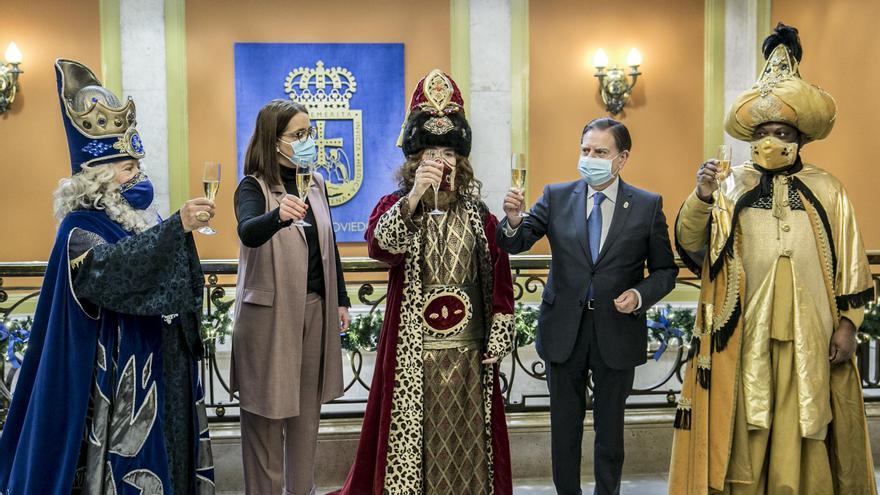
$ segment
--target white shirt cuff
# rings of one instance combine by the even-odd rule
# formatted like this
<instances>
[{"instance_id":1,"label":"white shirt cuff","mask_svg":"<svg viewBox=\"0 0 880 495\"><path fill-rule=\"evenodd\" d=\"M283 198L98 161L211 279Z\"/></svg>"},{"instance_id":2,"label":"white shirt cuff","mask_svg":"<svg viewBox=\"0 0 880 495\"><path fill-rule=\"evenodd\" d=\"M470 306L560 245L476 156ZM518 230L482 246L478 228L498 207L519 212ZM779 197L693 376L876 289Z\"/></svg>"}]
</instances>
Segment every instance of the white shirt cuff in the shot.
<instances>
[{"instance_id":1,"label":"white shirt cuff","mask_svg":"<svg viewBox=\"0 0 880 495\"><path fill-rule=\"evenodd\" d=\"M643 304L642 297L641 293L636 289L629 289L635 293L638 299L638 303L636 309L635 307L635 311L637 311L641 309Z\"/></svg>"},{"instance_id":2,"label":"white shirt cuff","mask_svg":"<svg viewBox=\"0 0 880 495\"><path fill-rule=\"evenodd\" d=\"M517 232L522 223L515 228L512 228L506 220L505 221L503 225L503 231L506 237L513 237Z\"/></svg>"}]
</instances>

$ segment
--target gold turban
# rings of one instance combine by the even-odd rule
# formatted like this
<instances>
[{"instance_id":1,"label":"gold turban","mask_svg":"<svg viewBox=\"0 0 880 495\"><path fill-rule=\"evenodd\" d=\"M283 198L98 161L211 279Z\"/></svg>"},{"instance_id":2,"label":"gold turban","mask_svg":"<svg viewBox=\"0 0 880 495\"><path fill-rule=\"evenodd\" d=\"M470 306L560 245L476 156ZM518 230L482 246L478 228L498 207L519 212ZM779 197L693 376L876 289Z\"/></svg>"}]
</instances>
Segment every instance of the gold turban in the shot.
<instances>
[{"instance_id":1,"label":"gold turban","mask_svg":"<svg viewBox=\"0 0 880 495\"><path fill-rule=\"evenodd\" d=\"M744 141L752 141L755 129L764 123L775 122L788 124L796 128L810 141L824 138L830 133L836 118L836 104L832 96L824 90L805 81L800 77L798 62L784 44L779 44L772 51L758 80L752 88L739 95L726 115L725 129L728 134L737 139Z\"/></svg>"}]
</instances>

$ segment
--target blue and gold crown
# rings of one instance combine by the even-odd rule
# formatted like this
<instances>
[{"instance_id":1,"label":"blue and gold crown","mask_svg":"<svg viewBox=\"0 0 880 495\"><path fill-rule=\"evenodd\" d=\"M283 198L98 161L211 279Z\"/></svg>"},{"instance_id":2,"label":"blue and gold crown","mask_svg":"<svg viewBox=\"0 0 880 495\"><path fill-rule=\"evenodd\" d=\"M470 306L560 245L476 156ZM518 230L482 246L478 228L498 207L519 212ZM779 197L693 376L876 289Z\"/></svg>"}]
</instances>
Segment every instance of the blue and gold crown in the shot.
<instances>
[{"instance_id":1,"label":"blue and gold crown","mask_svg":"<svg viewBox=\"0 0 880 495\"><path fill-rule=\"evenodd\" d=\"M93 72L83 64L72 60L58 59L55 64L58 91L60 100L62 117L67 137L73 174L79 173L84 165L94 165L129 159L142 159L145 155L142 141L136 127L136 112L134 102L130 97L123 103L110 91L103 87Z\"/></svg>"}]
</instances>

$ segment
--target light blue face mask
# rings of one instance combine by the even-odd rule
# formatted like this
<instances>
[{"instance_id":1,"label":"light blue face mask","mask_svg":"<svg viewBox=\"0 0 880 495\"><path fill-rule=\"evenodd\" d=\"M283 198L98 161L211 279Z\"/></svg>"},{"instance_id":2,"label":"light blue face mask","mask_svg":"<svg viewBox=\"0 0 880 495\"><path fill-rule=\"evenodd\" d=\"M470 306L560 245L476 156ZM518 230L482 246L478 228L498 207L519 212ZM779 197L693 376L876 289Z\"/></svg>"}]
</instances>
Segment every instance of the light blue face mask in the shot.
<instances>
[{"instance_id":1,"label":"light blue face mask","mask_svg":"<svg viewBox=\"0 0 880 495\"><path fill-rule=\"evenodd\" d=\"M310 136L304 141L299 141L289 142L279 139L283 143L290 145L293 151L293 155L289 156L283 153L280 149L276 148L282 155L296 165L301 166L314 164L317 159L317 149L315 140Z\"/></svg>"},{"instance_id":2,"label":"light blue face mask","mask_svg":"<svg viewBox=\"0 0 880 495\"><path fill-rule=\"evenodd\" d=\"M585 182L594 187L608 182L613 179L614 175L612 172L612 162L621 154L619 154L610 159L606 159L595 157L585 156L581 156L578 163L578 171Z\"/></svg>"}]
</instances>

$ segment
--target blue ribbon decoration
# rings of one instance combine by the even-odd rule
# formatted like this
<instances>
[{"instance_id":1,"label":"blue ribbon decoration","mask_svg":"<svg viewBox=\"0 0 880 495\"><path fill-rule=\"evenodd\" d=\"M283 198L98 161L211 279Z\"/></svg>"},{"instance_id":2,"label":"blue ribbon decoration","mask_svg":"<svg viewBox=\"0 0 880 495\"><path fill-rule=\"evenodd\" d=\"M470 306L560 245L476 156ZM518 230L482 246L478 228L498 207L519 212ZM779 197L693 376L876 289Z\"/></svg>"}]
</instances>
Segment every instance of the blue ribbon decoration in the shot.
<instances>
[{"instance_id":1,"label":"blue ribbon decoration","mask_svg":"<svg viewBox=\"0 0 880 495\"><path fill-rule=\"evenodd\" d=\"M667 348L667 340L671 337L681 337L683 333L681 329L670 326L671 321L667 318L668 312L665 308L659 311L659 316L658 321L650 320L647 321L647 328L654 330L662 330L667 335L667 339L662 340L660 346L651 357L656 361L660 361L659 360Z\"/></svg>"},{"instance_id":2,"label":"blue ribbon decoration","mask_svg":"<svg viewBox=\"0 0 880 495\"><path fill-rule=\"evenodd\" d=\"M22 328L10 330L5 322L0 322L0 342L7 341L6 358L14 369L18 369L21 365L21 361L16 354L15 349L16 345L20 343L27 345L29 337L29 330Z\"/></svg>"}]
</instances>

